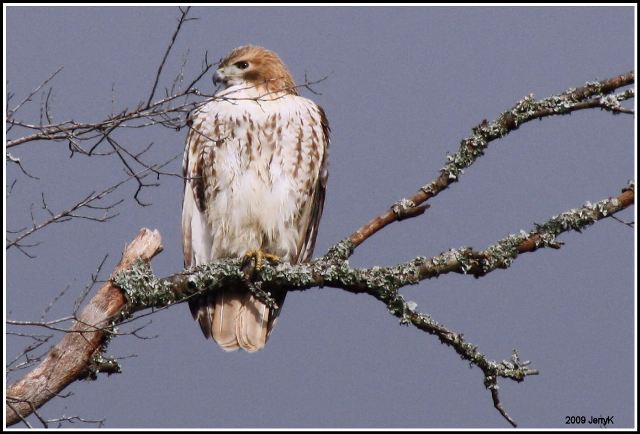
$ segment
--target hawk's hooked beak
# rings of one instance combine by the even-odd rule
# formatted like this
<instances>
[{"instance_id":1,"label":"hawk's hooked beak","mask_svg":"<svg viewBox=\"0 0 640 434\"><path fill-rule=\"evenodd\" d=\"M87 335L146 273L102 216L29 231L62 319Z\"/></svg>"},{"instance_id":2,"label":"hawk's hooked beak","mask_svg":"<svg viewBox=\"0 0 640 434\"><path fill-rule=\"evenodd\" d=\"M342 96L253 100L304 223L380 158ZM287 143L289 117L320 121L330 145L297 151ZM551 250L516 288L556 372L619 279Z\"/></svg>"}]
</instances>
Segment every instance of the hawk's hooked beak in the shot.
<instances>
[{"instance_id":1,"label":"hawk's hooked beak","mask_svg":"<svg viewBox=\"0 0 640 434\"><path fill-rule=\"evenodd\" d=\"M226 84L226 77L224 73L224 68L218 68L214 74L213 77L213 82L216 86L217 85L221 83Z\"/></svg>"}]
</instances>

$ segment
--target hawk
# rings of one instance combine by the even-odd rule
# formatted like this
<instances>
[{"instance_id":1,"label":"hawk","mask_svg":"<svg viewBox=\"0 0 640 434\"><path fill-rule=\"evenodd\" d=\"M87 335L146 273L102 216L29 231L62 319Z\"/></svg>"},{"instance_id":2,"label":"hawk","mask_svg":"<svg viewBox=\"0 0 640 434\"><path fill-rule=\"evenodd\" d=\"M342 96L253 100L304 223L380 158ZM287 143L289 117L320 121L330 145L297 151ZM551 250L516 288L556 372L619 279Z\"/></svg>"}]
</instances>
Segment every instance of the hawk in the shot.
<instances>
[{"instance_id":1,"label":"hawk","mask_svg":"<svg viewBox=\"0 0 640 434\"><path fill-rule=\"evenodd\" d=\"M277 54L264 48L248 45L235 49L222 59L213 79L225 87L210 101L196 109L189 116L189 129L183 161L184 195L182 211L182 236L185 267L204 264L217 259L242 257L248 254L273 255L293 264L307 261L312 254L323 209L328 174L327 163L329 140L329 125L323 109L312 101L299 95L295 84L287 68ZM191 311L206 337L212 337L224 350L231 351L241 348L251 353L263 348L276 321L286 293L272 294L279 308L270 309L243 287L228 287L209 295L204 295L189 301Z\"/></svg>"}]
</instances>

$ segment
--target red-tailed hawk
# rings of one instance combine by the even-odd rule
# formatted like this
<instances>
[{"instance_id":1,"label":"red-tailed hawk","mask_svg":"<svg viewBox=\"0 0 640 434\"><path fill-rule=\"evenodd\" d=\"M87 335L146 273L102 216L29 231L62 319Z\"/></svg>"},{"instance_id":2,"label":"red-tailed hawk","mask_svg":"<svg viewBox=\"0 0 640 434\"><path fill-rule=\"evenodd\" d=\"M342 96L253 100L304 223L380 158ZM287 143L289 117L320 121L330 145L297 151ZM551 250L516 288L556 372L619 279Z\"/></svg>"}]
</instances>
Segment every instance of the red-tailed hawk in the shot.
<instances>
[{"instance_id":1,"label":"red-tailed hawk","mask_svg":"<svg viewBox=\"0 0 640 434\"><path fill-rule=\"evenodd\" d=\"M215 259L241 257L253 250L279 256L284 261L295 263L307 261L312 255L324 201L327 178L327 157L329 142L329 126L322 108L310 100L299 96L294 82L286 66L274 52L255 46L243 46L234 50L221 61L213 79L225 86L214 99L194 111L191 116L183 163L185 184L182 219L182 230L185 267L207 263ZM259 350L265 345L279 312L266 306L246 289L232 287L190 301L191 311L206 337L212 337L224 350L231 351L240 348L251 352ZM283 304L285 293L273 295L279 307Z\"/></svg>"}]
</instances>

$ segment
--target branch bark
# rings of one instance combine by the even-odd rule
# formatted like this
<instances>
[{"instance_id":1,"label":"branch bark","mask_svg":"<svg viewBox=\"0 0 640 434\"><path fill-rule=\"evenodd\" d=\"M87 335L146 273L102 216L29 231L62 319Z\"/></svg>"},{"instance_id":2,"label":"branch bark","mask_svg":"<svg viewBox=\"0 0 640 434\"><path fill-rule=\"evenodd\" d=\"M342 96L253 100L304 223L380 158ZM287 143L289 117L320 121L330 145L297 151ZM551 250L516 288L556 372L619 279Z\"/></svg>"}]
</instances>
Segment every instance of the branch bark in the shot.
<instances>
[{"instance_id":1,"label":"branch bark","mask_svg":"<svg viewBox=\"0 0 640 434\"><path fill-rule=\"evenodd\" d=\"M101 355L102 347L107 337L106 330L112 318L120 312L126 303L123 293L110 281L104 284L78 317L71 332L67 333L59 343L49 352L40 365L20 380L7 388L6 395L6 423L8 427L23 419L57 395L69 384L88 375L91 363L96 355ZM162 250L161 237L158 231L143 228L130 244L125 249L121 259L113 272L119 272L131 267L137 259L147 262Z\"/></svg>"}]
</instances>

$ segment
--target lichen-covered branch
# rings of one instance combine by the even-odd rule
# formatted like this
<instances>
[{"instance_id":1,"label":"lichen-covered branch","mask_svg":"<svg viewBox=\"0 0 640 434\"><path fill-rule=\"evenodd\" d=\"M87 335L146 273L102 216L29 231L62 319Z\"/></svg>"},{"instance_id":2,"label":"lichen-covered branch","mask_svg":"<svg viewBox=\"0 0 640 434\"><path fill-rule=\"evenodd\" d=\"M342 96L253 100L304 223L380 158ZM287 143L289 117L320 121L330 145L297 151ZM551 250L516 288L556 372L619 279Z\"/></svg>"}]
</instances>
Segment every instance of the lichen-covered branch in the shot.
<instances>
[{"instance_id":1,"label":"lichen-covered branch","mask_svg":"<svg viewBox=\"0 0 640 434\"><path fill-rule=\"evenodd\" d=\"M429 259L421 257L390 267L354 268L347 263L354 246L349 239L335 245L323 256L307 264L292 265L287 263L266 264L259 270L254 270L251 283L247 279L245 259L227 259L196 267L165 278L156 278L147 262L161 250L159 232L143 229L135 240L127 247L111 281L105 284L79 317L74 327L48 355L36 369L7 389L7 424L11 425L23 419L77 379L96 376L100 372L119 373L119 366L103 354L105 342L111 337L115 326L132 320L135 313L150 308L164 308L186 300L195 295L232 285L260 286L265 302L270 303L269 291L285 288L290 291L300 291L315 287L332 287L355 293L366 293L384 303L391 314L399 318L402 324L411 325L438 338L441 342L453 348L461 357L482 370L485 385L490 392L496 409L515 427L515 422L509 417L498 398L497 378L506 378L520 382L527 376L537 374L536 370L528 367L528 362L520 362L515 352L510 359L499 362L491 360L460 334L435 321L429 314L418 312L415 303L405 300L399 291L402 287L450 272L463 273L479 277L499 268L507 268L520 254L546 247L559 248L561 243L556 236L568 231L580 231L599 220L610 216L634 203L634 184L630 183L620 195L564 212L535 227L532 231L510 235L481 251L475 251L470 248L454 249Z\"/></svg>"},{"instance_id":2,"label":"lichen-covered branch","mask_svg":"<svg viewBox=\"0 0 640 434\"><path fill-rule=\"evenodd\" d=\"M634 203L634 184L630 183L619 196L602 200L594 204L589 203L553 217L531 231L508 236L482 251L475 251L470 248L454 249L430 259L420 257L392 267L351 268L347 259L354 246L347 240L336 245L325 255L307 264L293 265L284 263L265 266L254 274L264 291L287 288L290 292L304 290L314 287L333 287L356 293L366 293L385 303L390 313L399 318L402 324L411 325L438 338L441 342L453 348L461 357L482 370L486 387L490 390L495 407L511 424L516 426L499 401L497 379L506 378L520 382L527 376L537 374L537 370L529 368L527 362L520 362L515 352L510 361L495 362L489 359L461 335L436 322L430 315L417 311L415 303L406 301L399 292L399 288L450 272L463 273L479 277L499 268L507 268L520 254L546 247L559 248L561 243L556 236L568 231L579 231L604 218L609 217ZM223 286L247 283L242 259L230 259L196 267L163 279L155 278L148 265L139 262L132 269L116 275L113 281L124 290L128 301L128 314L150 307L160 307L179 302L206 291L215 291Z\"/></svg>"},{"instance_id":3,"label":"lichen-covered branch","mask_svg":"<svg viewBox=\"0 0 640 434\"><path fill-rule=\"evenodd\" d=\"M633 111L621 107L620 102L633 98L635 94L633 88L616 95L609 95L617 89L634 83L634 71L605 80L587 83L581 87L569 89L559 95L555 95L537 101L532 94L520 100L513 108L503 113L496 119L490 122L485 120L472 129L472 135L462 140L457 152L447 157L447 162L436 179L420 188L412 197L403 199L395 204L388 210L372 219L348 237L355 247L392 222L422 214L426 209L423 204L456 182L465 169L470 166L480 157L491 142L504 136L517 129L524 123L550 116L568 114L578 110L599 108L616 113L633 113ZM406 207L407 203L417 209L413 213ZM398 212L398 204L404 204L402 212Z\"/></svg>"},{"instance_id":4,"label":"lichen-covered branch","mask_svg":"<svg viewBox=\"0 0 640 434\"><path fill-rule=\"evenodd\" d=\"M478 277L482 276L498 268L508 268L518 255L524 253L547 247L558 249L563 243L555 238L560 234L571 230L579 231L601 219L609 217L634 203L635 193L635 185L632 180L617 197L604 199L594 204L588 202L581 207L567 211L553 217L543 224L536 224L534 229L528 232L522 231L518 234L509 235L495 244L482 251L478 252L468 247L453 249L441 255L425 261L419 266L419 275L423 278L433 277L452 272L468 274Z\"/></svg>"}]
</instances>

